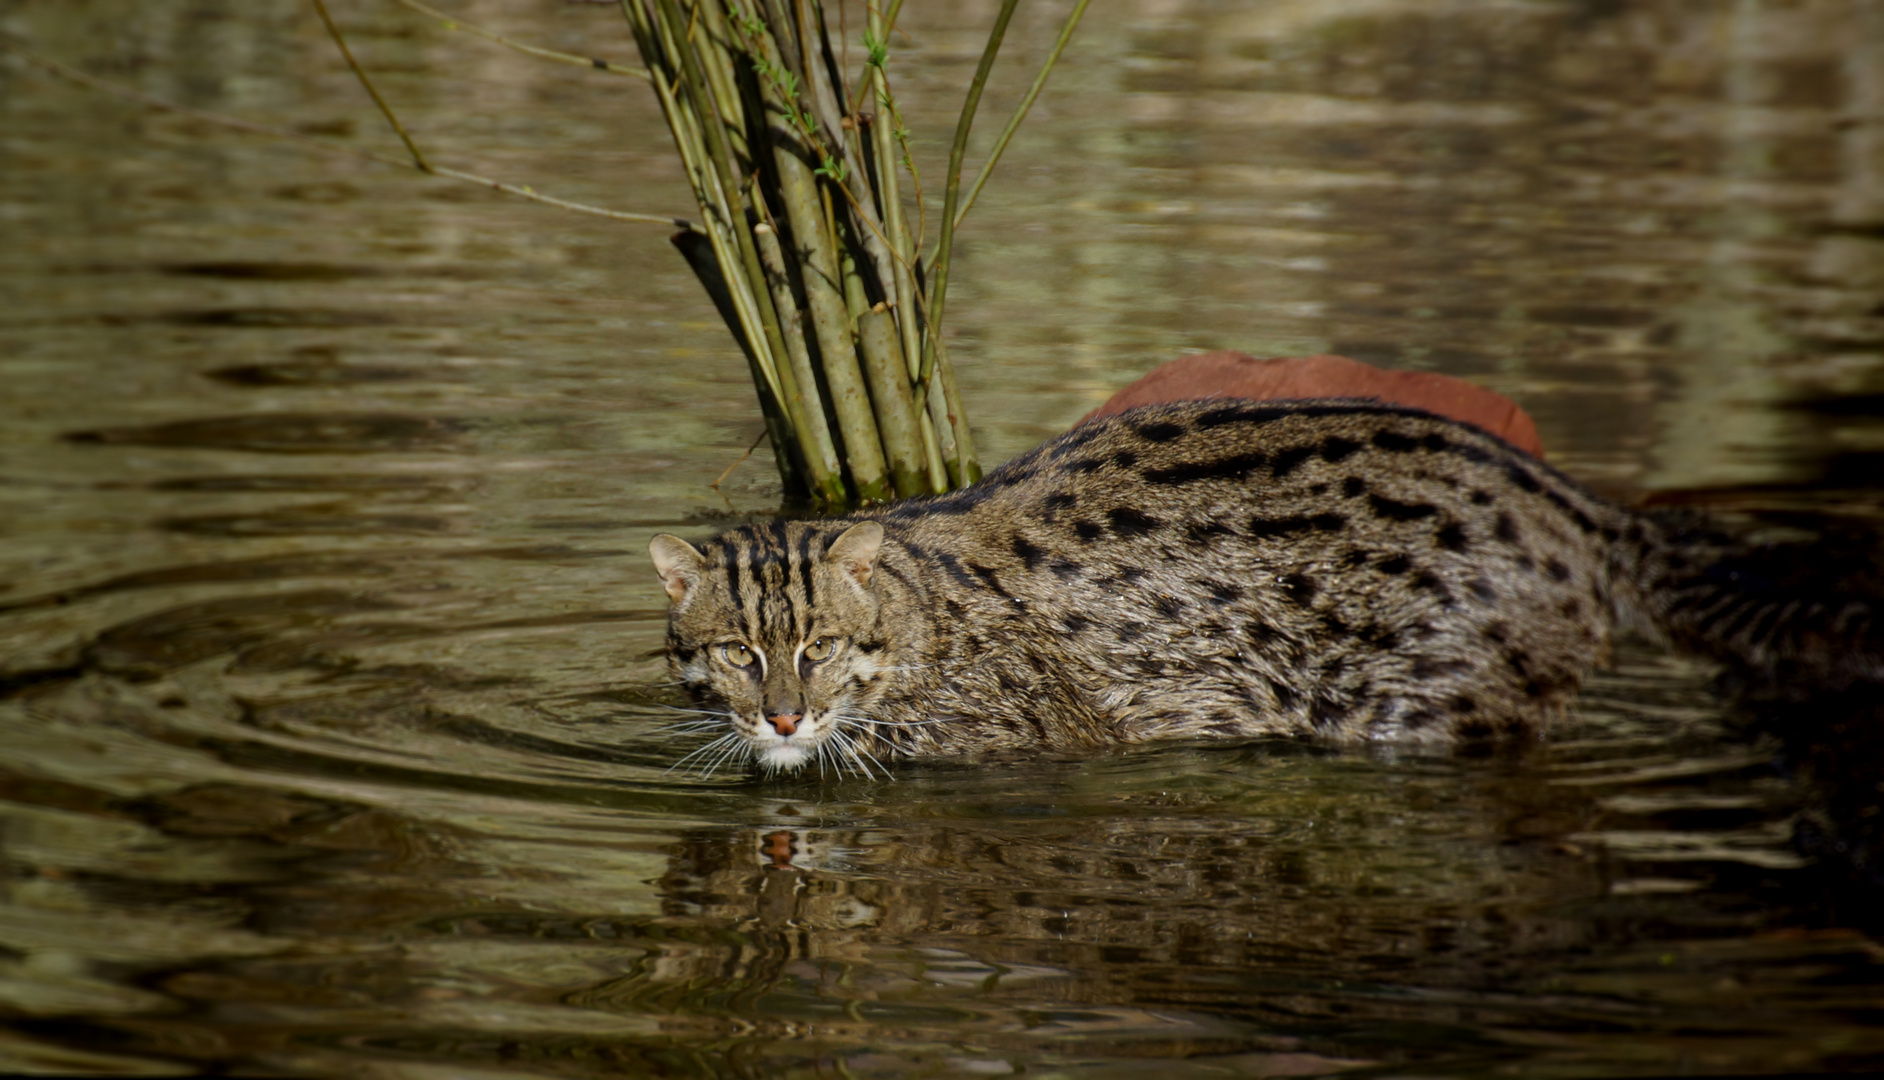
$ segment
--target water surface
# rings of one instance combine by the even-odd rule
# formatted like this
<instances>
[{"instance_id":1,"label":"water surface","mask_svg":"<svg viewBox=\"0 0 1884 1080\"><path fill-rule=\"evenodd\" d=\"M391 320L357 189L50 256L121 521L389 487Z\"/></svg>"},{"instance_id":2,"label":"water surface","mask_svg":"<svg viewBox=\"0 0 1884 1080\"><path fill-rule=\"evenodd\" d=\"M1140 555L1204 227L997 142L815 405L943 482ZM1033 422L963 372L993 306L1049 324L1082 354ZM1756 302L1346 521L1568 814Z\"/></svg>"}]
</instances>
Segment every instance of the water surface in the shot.
<instances>
[{"instance_id":1,"label":"water surface","mask_svg":"<svg viewBox=\"0 0 1884 1080\"><path fill-rule=\"evenodd\" d=\"M606 224L245 136L83 92L0 66L0 857L0 1069L132 1075L981 1075L1636 1074L1874 1068L1884 1064L1884 942L1837 846L1864 842L1825 769L1716 692L1708 669L1632 643L1543 742L1481 757L1366 754L1281 741L1026 762L899 764L893 780L667 771L690 748L658 660L664 601L643 553L652 532L702 533L779 507L763 451L731 470L759 432L745 365L659 227ZM1094 6L1067 62L960 239L950 345L987 462L1038 443L1151 365L1187 351L1320 352L1463 376L1513 396L1537 417L1554 463L1602 489L1698 502L1776 530L1877 527L1884 376L1884 23L1873 6L1143 2ZM692 212L645 85L528 61L382 3L335 7L412 130L443 161L622 210ZM167 100L390 149L392 143L302 3L0 2L0 33ZM931 195L992 3L910 6L893 64ZM609 5L468 2L451 9L536 42L632 62L632 43ZM990 107L1012 102L1057 31L1063 4L1023 10Z\"/></svg>"}]
</instances>

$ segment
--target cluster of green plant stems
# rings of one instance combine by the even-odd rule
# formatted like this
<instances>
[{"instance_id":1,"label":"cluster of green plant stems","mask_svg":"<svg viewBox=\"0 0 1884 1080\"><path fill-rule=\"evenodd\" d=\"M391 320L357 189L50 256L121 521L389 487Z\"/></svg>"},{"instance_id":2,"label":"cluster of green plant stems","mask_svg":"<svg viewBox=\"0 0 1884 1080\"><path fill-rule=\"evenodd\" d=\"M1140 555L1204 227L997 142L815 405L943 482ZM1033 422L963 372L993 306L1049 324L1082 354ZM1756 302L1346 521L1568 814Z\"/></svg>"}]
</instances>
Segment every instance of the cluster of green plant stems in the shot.
<instances>
[{"instance_id":1,"label":"cluster of green plant stems","mask_svg":"<svg viewBox=\"0 0 1884 1080\"><path fill-rule=\"evenodd\" d=\"M925 257L928 210L889 74L890 45L901 0L866 3L862 73L853 84L832 41L826 11L816 0L621 0L702 213L702 224L674 238L745 350L786 489L830 508L873 503L964 486L981 475L942 330L953 231L1025 114L1087 4L1076 3L1061 38L964 201L961 190L962 162L975 111L1018 0L1004 0L963 104L949 165L938 238ZM915 222L904 197L905 178L912 189Z\"/></svg>"}]
</instances>

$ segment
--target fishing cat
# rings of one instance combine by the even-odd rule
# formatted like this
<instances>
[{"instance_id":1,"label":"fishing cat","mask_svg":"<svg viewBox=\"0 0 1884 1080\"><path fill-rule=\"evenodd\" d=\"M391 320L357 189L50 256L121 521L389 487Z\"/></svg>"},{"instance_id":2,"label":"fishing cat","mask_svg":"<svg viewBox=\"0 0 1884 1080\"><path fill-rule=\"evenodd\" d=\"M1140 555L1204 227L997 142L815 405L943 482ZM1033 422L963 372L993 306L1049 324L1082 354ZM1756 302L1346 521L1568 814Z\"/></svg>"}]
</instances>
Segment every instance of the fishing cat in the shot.
<instances>
[{"instance_id":1,"label":"fishing cat","mask_svg":"<svg viewBox=\"0 0 1884 1080\"><path fill-rule=\"evenodd\" d=\"M866 771L887 757L1103 747L1158 739L1299 734L1346 742L1381 740L1430 745L1539 729L1608 654L1616 631L1632 623L1711 656L1817 679L1884 676L1871 603L1778 596L1727 571L1718 539L1604 502L1536 459L1473 427L1417 410L1358 400L1214 401L1145 407L1072 429L960 491L840 518L750 524L695 545L660 534L649 550L671 601L668 641L670 671L695 698L725 716L731 729L714 745L773 772L826 763Z\"/></svg>"}]
</instances>

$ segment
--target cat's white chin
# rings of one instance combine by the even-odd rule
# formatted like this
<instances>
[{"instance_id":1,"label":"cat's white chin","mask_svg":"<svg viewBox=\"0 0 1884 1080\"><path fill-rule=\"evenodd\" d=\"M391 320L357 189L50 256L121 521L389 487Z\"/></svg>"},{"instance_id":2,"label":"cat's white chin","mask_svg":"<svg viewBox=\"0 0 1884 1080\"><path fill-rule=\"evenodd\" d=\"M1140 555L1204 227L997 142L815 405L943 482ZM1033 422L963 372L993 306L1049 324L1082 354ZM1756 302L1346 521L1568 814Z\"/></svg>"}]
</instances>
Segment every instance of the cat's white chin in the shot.
<instances>
[{"instance_id":1,"label":"cat's white chin","mask_svg":"<svg viewBox=\"0 0 1884 1080\"><path fill-rule=\"evenodd\" d=\"M794 743L781 743L763 749L758 756L759 763L766 771L781 771L788 772L800 770L810 761L812 756L811 749L805 745Z\"/></svg>"}]
</instances>

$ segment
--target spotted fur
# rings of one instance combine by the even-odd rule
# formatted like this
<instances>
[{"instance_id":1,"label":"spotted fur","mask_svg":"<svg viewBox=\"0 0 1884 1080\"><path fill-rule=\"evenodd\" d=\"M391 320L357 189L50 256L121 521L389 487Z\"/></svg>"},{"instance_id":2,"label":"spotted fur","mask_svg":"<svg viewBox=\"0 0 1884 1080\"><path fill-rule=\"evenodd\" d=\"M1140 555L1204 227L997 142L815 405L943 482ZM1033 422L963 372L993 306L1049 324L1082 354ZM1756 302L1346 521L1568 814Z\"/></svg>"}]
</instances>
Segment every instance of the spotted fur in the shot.
<instances>
[{"instance_id":1,"label":"spotted fur","mask_svg":"<svg viewBox=\"0 0 1884 1080\"><path fill-rule=\"evenodd\" d=\"M1332 740L1438 744L1538 730L1607 656L1619 625L1631 619L1693 649L1745 663L1881 674L1870 604L1773 596L1719 571L1719 549L1593 496L1557 472L1480 430L1419 411L1356 401L1220 401L1146 407L1075 429L1009 462L969 489L839 519L772 522L735 529L695 545L664 535L650 549L671 597L669 665L688 691L729 716L731 742L768 770L817 764L871 771L893 756L1080 749L1160 739L1305 734ZM728 662L735 644L758 659L745 667ZM810 661L805 651L822 640L831 655Z\"/></svg>"}]
</instances>

